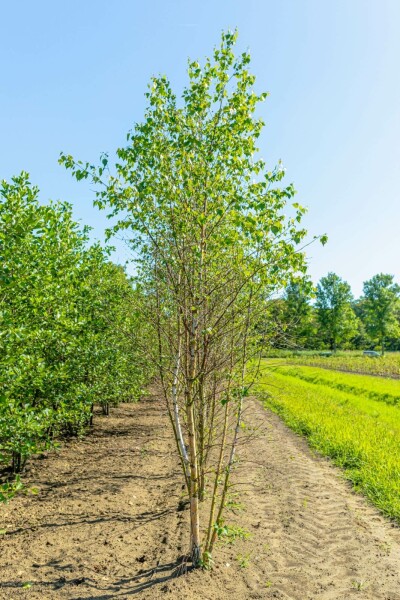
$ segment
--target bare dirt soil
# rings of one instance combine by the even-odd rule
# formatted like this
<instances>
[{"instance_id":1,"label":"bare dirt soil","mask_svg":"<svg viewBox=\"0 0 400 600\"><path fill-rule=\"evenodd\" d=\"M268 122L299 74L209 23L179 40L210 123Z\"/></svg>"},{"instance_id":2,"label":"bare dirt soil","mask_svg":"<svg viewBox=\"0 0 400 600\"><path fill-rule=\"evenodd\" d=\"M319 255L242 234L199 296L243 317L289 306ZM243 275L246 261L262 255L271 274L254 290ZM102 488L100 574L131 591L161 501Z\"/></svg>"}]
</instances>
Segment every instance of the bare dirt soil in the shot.
<instances>
[{"instance_id":1,"label":"bare dirt soil","mask_svg":"<svg viewBox=\"0 0 400 600\"><path fill-rule=\"evenodd\" d=\"M0 507L0 528L7 531L0 536L0 598L6 600L25 598L33 600L130 598L192 600L244 600L262 598L306 600L349 600L353 599L400 600L400 530L386 520L362 498L355 495L334 466L309 450L305 441L288 430L276 416L266 411L255 401L251 402L245 418L250 426L262 426L262 433L240 449L241 465L238 474L240 484L236 488L245 510L227 514L227 522L239 524L252 535L246 540L238 540L231 545L220 542L216 554L216 565L212 572L191 571L181 577L172 577L179 556L188 550L188 512L181 495L181 477L163 405L154 396L136 405L124 405L112 411L111 417L97 416L93 433L84 439L67 443L59 452L31 461L26 483L39 489L37 494L19 496L8 505Z\"/></svg>"}]
</instances>

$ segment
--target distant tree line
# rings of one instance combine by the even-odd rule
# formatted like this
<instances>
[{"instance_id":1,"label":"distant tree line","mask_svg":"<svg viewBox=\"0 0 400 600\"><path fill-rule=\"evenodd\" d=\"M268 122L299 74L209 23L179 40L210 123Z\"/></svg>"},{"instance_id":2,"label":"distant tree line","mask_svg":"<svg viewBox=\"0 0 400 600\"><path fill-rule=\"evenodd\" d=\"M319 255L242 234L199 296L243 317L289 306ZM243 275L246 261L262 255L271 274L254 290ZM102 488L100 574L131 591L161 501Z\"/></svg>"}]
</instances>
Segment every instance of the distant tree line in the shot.
<instances>
[{"instance_id":1,"label":"distant tree line","mask_svg":"<svg viewBox=\"0 0 400 600\"><path fill-rule=\"evenodd\" d=\"M281 297L267 301L267 308L262 321L259 325L264 342L270 347L292 349L327 349L334 352L338 349L376 349L383 353L387 350L392 351L400 351L400 287L394 280L394 275L379 273L364 283L362 296L355 300L350 285L336 274L330 272L318 282L315 289L309 280L294 280L286 288Z\"/></svg>"}]
</instances>

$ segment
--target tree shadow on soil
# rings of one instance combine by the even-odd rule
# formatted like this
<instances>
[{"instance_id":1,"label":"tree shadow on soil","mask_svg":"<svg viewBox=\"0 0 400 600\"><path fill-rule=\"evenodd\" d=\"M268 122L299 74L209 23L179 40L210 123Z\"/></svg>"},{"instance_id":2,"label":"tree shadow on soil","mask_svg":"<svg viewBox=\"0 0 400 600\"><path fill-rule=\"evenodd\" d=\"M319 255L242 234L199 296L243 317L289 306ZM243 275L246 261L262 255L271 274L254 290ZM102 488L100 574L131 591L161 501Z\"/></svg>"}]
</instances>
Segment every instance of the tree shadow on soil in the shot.
<instances>
[{"instance_id":1,"label":"tree shadow on soil","mask_svg":"<svg viewBox=\"0 0 400 600\"><path fill-rule=\"evenodd\" d=\"M115 597L113 591L122 591L125 596L131 596L136 595L156 585L163 584L167 585L168 582L185 573L193 569L192 565L186 565L185 561L185 557L180 557L175 561L156 565L156 567L140 572L132 578L122 578L110 586L103 588L103 594L91 596L92 600L108 600ZM83 598L76 597L72 600L83 600ZM161 591L167 591L167 589L161 588ZM97 586L89 586L98 588ZM184 569L181 568L185 565Z\"/></svg>"},{"instance_id":2,"label":"tree shadow on soil","mask_svg":"<svg viewBox=\"0 0 400 600\"><path fill-rule=\"evenodd\" d=\"M57 523L45 523L26 527L22 527L8 531L4 534L6 537L32 530L38 530L48 528L52 528L56 529L62 527L66 527L80 525L92 525L98 523L121 522L128 523L132 523L139 527L156 520L174 513L176 510L174 507L159 511L145 511L135 516L129 515L124 515L119 512L114 515L98 517L85 516L84 518L65 521Z\"/></svg>"},{"instance_id":3,"label":"tree shadow on soil","mask_svg":"<svg viewBox=\"0 0 400 600\"><path fill-rule=\"evenodd\" d=\"M167 582L188 571L192 570L193 566L185 564L185 557L180 556L176 561L169 562L162 564L158 564L154 567L146 570L141 570L134 576L130 578L125 577L118 579L111 584L103 585L92 578L88 577L75 577L68 579L63 575L51 581L40 581L36 580L31 585L32 589L43 587L56 591L73 586L81 585L85 588L91 588L91 600L108 600L120 595L120 591L125 596L131 596L136 595L158 584L167 584ZM0 582L0 590L8 589L10 591L24 588L20 581ZM70 570L70 565L65 565L57 564L59 561L51 561L43 565L36 565L39 567L52 567L57 570L66 571ZM75 591L71 589L69 597L73 600L83 600L88 596L72 595ZM161 588L162 592L167 590ZM184 564L185 568L181 569Z\"/></svg>"}]
</instances>

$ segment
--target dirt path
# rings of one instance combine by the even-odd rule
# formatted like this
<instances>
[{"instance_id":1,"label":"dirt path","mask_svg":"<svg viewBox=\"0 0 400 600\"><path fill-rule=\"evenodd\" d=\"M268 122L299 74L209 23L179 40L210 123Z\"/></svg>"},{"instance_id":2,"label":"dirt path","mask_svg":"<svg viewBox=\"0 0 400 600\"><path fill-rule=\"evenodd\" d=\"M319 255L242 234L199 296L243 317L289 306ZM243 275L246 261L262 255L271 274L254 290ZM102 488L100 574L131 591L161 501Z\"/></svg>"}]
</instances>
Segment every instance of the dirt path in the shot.
<instances>
[{"instance_id":1,"label":"dirt path","mask_svg":"<svg viewBox=\"0 0 400 600\"><path fill-rule=\"evenodd\" d=\"M83 440L70 443L58 453L32 463L28 483L39 490L37 495L20 497L5 507L0 507L0 529L6 528L8 534L0 536L0 598L8 600L27 598L36 600L128 598L190 600L246 600L255 598L346 600L353 598L380 600L400 600L400 530L383 519L364 499L354 495L338 471L327 460L313 455L304 441L288 430L277 417L253 401L246 415L249 425L262 425L264 434L242 448L238 490L245 509L239 516L227 514L228 523L238 523L252 534L250 539L219 547L216 568L211 573L191 572L184 577L171 578L178 554L187 550L187 513L179 493L180 475L166 417L157 400L150 399L138 405L120 407L108 418L98 416L94 433ZM256 462L249 462L253 449Z\"/></svg>"}]
</instances>

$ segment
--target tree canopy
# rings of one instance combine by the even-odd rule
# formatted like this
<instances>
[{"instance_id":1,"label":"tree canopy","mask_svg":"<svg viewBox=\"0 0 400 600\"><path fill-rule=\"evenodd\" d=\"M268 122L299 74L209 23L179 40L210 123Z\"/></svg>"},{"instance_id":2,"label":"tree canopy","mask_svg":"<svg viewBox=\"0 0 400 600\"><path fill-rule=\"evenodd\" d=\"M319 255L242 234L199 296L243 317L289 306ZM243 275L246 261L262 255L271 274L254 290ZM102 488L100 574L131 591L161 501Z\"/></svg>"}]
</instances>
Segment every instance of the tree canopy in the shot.
<instances>
[{"instance_id":1,"label":"tree canopy","mask_svg":"<svg viewBox=\"0 0 400 600\"><path fill-rule=\"evenodd\" d=\"M329 343L332 350L336 350L338 344L349 340L356 334L357 328L357 320L352 307L353 298L349 284L341 279L339 276L331 272L321 279L317 286L316 297L316 301L317 317L321 327L323 338Z\"/></svg>"},{"instance_id":2,"label":"tree canopy","mask_svg":"<svg viewBox=\"0 0 400 600\"><path fill-rule=\"evenodd\" d=\"M400 327L398 315L400 307L400 286L394 282L393 275L379 273L364 283L364 290L363 306L365 314L365 322L367 331L372 338L378 340L381 346L382 355L385 349L385 340L391 336L400 336Z\"/></svg>"},{"instance_id":3,"label":"tree canopy","mask_svg":"<svg viewBox=\"0 0 400 600\"><path fill-rule=\"evenodd\" d=\"M188 83L179 100L165 76L153 77L146 95L148 104L144 118L127 136L128 145L117 150L118 163L109 166L108 156L103 156L98 166L76 160L62 153L60 160L78 179L89 178L97 188L95 202L101 208L107 208L117 220L109 234L125 230L136 255L139 282L145 291L146 315L158 342L149 349L149 359L158 369L163 394L169 413L190 501L191 519L191 554L194 565L210 564L212 551L220 529L243 418L243 406L251 380L248 370L251 361L260 351L260 337L253 324L265 308L265 300L288 283L293 276L307 271L301 244L307 234L301 223L305 209L292 200L295 191L292 184L279 187L285 173L281 164L270 171L258 154L257 142L264 124L256 109L268 94L255 91L255 78L248 69L249 53L234 54L237 32L226 32L211 57L202 65L197 61L188 61ZM208 501L208 519L203 540L201 536L199 503Z\"/></svg>"}]
</instances>

